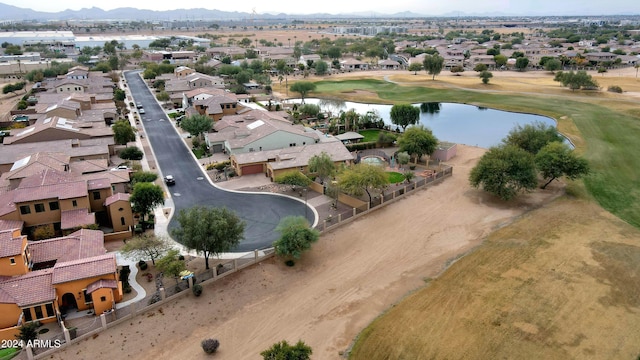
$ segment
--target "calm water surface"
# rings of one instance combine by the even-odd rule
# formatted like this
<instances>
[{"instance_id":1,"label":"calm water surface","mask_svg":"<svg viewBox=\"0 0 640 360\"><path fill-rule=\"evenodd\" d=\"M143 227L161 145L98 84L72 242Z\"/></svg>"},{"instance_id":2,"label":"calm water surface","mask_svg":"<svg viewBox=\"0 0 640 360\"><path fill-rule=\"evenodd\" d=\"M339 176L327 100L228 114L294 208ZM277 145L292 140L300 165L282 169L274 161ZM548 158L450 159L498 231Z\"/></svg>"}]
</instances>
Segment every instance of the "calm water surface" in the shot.
<instances>
[{"instance_id":1,"label":"calm water surface","mask_svg":"<svg viewBox=\"0 0 640 360\"><path fill-rule=\"evenodd\" d=\"M423 105L419 103L413 105L422 109L420 115L420 123L431 129L438 140L483 147L486 148L500 144L502 139L517 125L522 126L536 122L541 122L547 125L556 126L556 122L548 117L537 115L517 113L479 107L472 105L449 103L427 103ZM370 104L310 98L305 99L305 103L315 104L319 105L322 111L330 112L334 115L353 109L360 114L364 114L369 111L376 111L386 124L390 125L393 130L397 127L391 123L390 116L391 105ZM300 103L299 99L290 101Z\"/></svg>"}]
</instances>

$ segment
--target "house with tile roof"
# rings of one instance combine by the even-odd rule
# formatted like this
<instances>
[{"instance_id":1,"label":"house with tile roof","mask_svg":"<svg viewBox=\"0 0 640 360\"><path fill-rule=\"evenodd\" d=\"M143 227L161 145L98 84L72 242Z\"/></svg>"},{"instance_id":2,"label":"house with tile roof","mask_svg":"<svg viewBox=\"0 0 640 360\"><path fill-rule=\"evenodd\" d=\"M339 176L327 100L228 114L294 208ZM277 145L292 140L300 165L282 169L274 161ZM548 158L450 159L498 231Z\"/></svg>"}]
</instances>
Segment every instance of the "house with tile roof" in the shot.
<instances>
[{"instance_id":1,"label":"house with tile roof","mask_svg":"<svg viewBox=\"0 0 640 360\"><path fill-rule=\"evenodd\" d=\"M37 229L42 227L51 228L58 234L64 234L89 225L97 224L104 228L109 228L116 232L128 232L125 237L130 237L133 223L133 218L130 203L126 201L118 202L118 209L123 208L115 226L110 222L117 217L108 214L107 200L114 195L115 188L112 177L120 178L119 171L111 171L100 173L92 173L79 176L68 171L62 171L54 167L61 164L55 163L50 167L42 165L32 173L25 170L27 177L18 177L20 173L16 171L4 174L0 180L8 179L9 184L5 192L0 194L0 221L21 221L23 230L29 237L33 237ZM120 199L124 198L119 194Z\"/></svg>"},{"instance_id":2,"label":"house with tile roof","mask_svg":"<svg viewBox=\"0 0 640 360\"><path fill-rule=\"evenodd\" d=\"M267 151L244 153L231 155L231 163L236 172L239 176L255 173L263 173L273 181L278 176L284 173L295 170L307 173L308 167L309 159L324 152L330 156L334 163L338 166L342 164L350 164L353 159L353 155L348 150L341 141L335 139L329 142L315 143L305 145Z\"/></svg>"},{"instance_id":3,"label":"house with tile roof","mask_svg":"<svg viewBox=\"0 0 640 360\"><path fill-rule=\"evenodd\" d=\"M213 126L216 132L206 134L206 142L214 152L226 151L229 155L244 153L272 150L311 144L319 142L320 138L319 134L312 129L300 125L296 125L276 114L262 110L251 110L240 115L225 116Z\"/></svg>"},{"instance_id":4,"label":"house with tile roof","mask_svg":"<svg viewBox=\"0 0 640 360\"><path fill-rule=\"evenodd\" d=\"M116 303L123 299L122 283L118 279L118 267L114 253L106 253L102 231L82 229L63 237L33 242L27 241L26 236L21 235L19 228L0 230L0 339L8 340L13 339L23 324L35 321L45 323L61 321L68 311L93 309L94 314L99 315L114 308Z\"/></svg>"}]
</instances>

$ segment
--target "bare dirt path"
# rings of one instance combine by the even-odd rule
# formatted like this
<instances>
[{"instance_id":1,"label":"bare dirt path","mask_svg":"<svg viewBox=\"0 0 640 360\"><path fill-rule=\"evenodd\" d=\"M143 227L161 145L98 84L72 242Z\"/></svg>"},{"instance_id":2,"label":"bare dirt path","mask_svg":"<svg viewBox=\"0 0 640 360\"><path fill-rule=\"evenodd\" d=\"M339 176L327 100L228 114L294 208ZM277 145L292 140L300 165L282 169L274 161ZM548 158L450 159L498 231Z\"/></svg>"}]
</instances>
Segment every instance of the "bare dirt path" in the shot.
<instances>
[{"instance_id":1,"label":"bare dirt path","mask_svg":"<svg viewBox=\"0 0 640 360\"><path fill-rule=\"evenodd\" d=\"M321 237L320 241L292 268L285 267L280 259L272 259L205 288L203 296L196 298L190 294L158 310L140 315L129 323L109 329L96 337L72 346L54 355L52 359L86 358L107 359L131 357L147 359L198 359L206 356L200 347L200 340L209 337L219 338L221 344L216 359L260 359L259 353L274 343L285 339L292 342L302 339L313 348L315 359L337 359L362 329L377 316L412 290L424 285L426 279L437 276L451 260L467 252L480 243L487 234L525 212L562 193L561 186L521 197L518 202L502 205L495 203L482 192L469 188L467 177L470 170L485 150L461 145L453 162L455 175L440 184L411 196Z\"/></svg>"}]
</instances>

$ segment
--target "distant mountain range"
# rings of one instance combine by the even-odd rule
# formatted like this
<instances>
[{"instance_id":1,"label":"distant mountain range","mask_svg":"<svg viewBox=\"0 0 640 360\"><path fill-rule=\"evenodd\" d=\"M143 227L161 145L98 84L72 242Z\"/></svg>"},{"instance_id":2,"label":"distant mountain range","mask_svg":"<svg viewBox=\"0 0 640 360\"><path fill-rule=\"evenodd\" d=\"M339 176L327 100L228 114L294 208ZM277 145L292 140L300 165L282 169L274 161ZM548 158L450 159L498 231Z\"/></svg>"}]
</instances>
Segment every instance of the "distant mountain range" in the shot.
<instances>
[{"instance_id":1,"label":"distant mountain range","mask_svg":"<svg viewBox=\"0 0 640 360\"><path fill-rule=\"evenodd\" d=\"M484 13L476 13L452 12L444 14L418 14L410 11L406 11L393 14L385 14L374 12L366 12L335 14L322 13L310 14L288 14L282 13L276 14L268 13L254 14L247 12L232 12L200 8L192 9L181 9L162 11L147 10L128 7L115 9L107 11L96 7L73 10L67 10L59 12L42 12L0 3L0 20L12 20L16 21L27 20L123 20L156 21L188 20L192 21L209 20L213 21L254 20L295 19L301 20L310 19L368 18L373 19L440 17L492 17L525 16L521 14L508 14L500 12ZM544 14L530 14L530 16L544 16Z\"/></svg>"},{"instance_id":2,"label":"distant mountain range","mask_svg":"<svg viewBox=\"0 0 640 360\"><path fill-rule=\"evenodd\" d=\"M190 20L194 21L201 20L223 20L262 19L266 20L281 19L316 19L361 17L366 18L413 18L426 16L410 12L405 12L394 14L382 14L373 12L353 14L330 14L324 13L299 15L293 14L271 14L267 13L257 14L246 12L232 12L200 8L190 9L181 9L162 11L147 10L128 7L115 9L106 11L97 7L85 8L78 10L67 10L59 12L42 12L0 3L0 20L147 20L151 21L158 20Z\"/></svg>"}]
</instances>

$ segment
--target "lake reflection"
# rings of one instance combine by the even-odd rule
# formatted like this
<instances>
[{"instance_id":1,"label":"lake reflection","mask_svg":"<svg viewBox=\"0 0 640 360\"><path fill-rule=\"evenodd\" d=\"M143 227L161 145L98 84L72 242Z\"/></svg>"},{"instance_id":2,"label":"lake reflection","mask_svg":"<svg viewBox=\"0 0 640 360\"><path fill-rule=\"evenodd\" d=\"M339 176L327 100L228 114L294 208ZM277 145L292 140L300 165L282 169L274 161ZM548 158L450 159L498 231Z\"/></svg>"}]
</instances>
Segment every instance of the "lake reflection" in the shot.
<instances>
[{"instance_id":1,"label":"lake reflection","mask_svg":"<svg viewBox=\"0 0 640 360\"><path fill-rule=\"evenodd\" d=\"M431 129L438 140L477 146L486 148L500 144L502 139L517 125L522 126L536 122L541 122L547 125L556 126L555 121L548 117L536 115L509 112L463 104L426 102L412 105L420 108L420 123ZM321 110L329 112L336 116L342 111L353 109L358 113L362 115L369 111L376 111L386 124L391 125L392 130L397 127L391 123L390 116L391 105L368 104L311 98L305 99L305 103L316 104L320 106ZM290 102L300 103L300 99L294 99Z\"/></svg>"}]
</instances>

